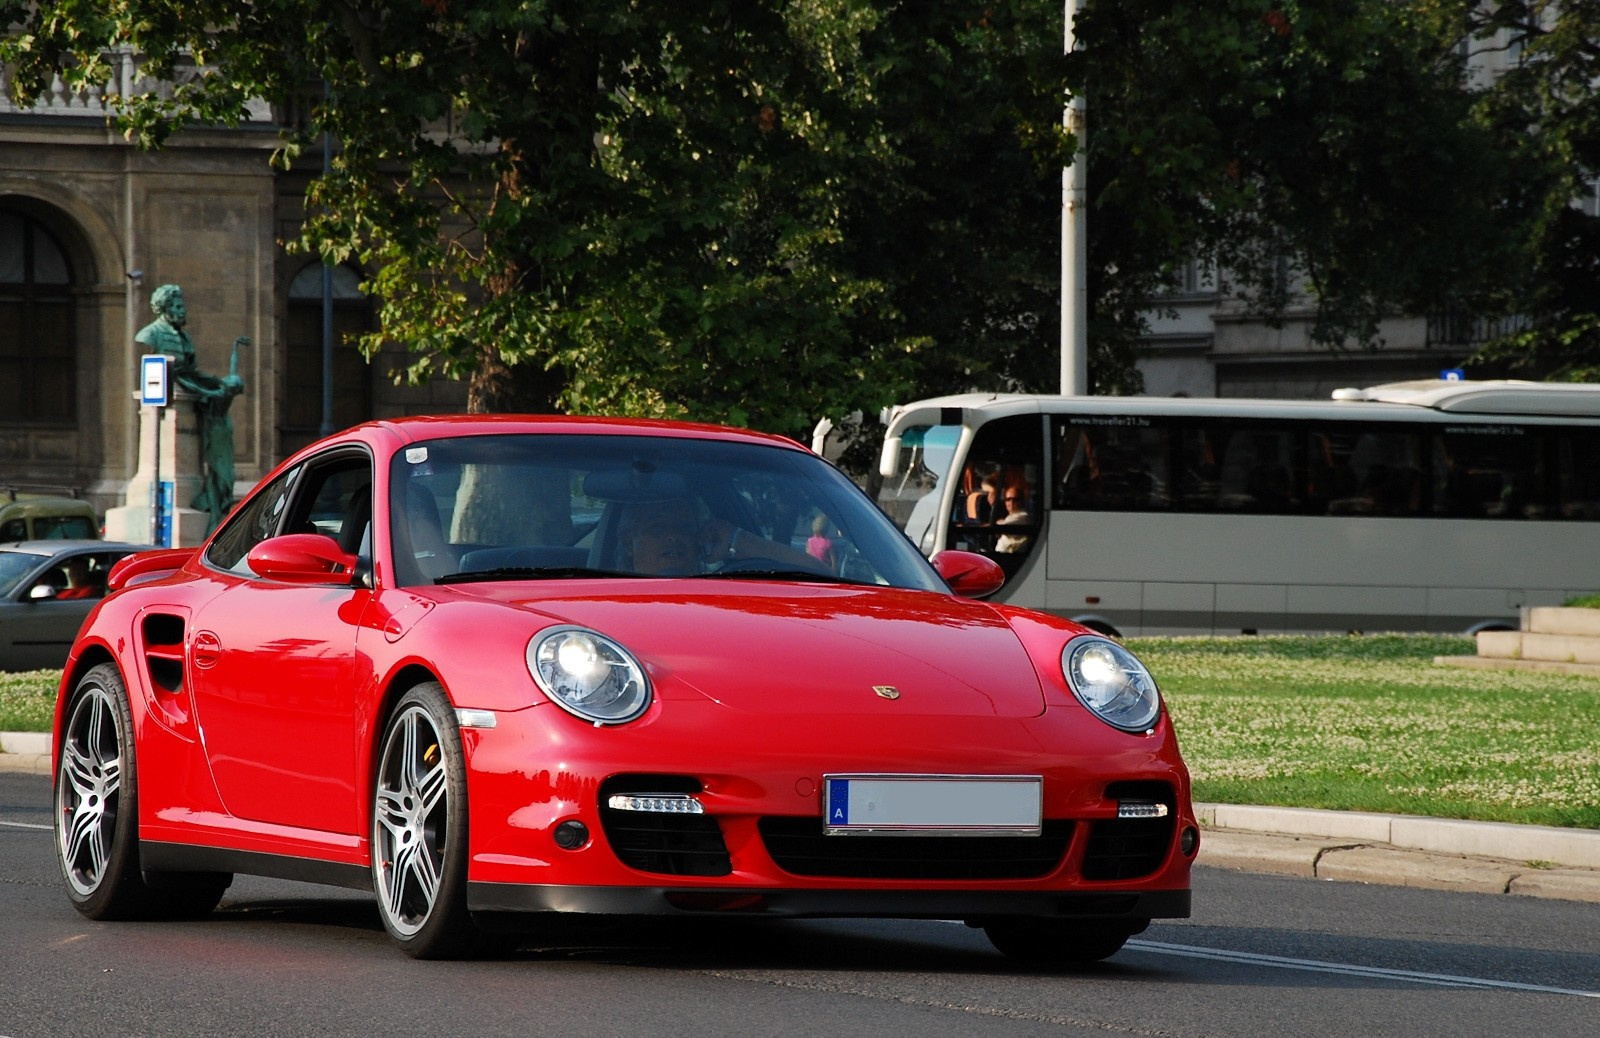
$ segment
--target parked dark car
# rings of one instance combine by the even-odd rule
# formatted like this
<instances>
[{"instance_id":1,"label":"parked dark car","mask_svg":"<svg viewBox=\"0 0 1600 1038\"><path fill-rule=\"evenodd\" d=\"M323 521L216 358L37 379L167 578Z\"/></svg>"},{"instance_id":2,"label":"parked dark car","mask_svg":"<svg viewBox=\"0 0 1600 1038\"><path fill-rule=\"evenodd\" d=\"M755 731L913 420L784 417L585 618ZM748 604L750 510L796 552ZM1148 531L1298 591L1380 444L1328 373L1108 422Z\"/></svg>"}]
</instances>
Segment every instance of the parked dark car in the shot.
<instances>
[{"instance_id":1,"label":"parked dark car","mask_svg":"<svg viewBox=\"0 0 1600 1038\"><path fill-rule=\"evenodd\" d=\"M95 603L106 595L106 578L115 561L149 546L116 542L50 539L0 544L0 670L30 670L63 666L78 630Z\"/></svg>"}]
</instances>

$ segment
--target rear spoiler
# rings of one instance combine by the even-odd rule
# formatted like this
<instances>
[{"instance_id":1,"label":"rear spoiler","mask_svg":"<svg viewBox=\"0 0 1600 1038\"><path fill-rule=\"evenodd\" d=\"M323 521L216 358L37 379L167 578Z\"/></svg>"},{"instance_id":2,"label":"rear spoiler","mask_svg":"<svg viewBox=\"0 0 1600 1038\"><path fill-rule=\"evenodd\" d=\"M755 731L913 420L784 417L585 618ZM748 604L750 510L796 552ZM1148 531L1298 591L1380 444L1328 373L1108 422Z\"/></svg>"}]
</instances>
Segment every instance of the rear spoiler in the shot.
<instances>
[{"instance_id":1,"label":"rear spoiler","mask_svg":"<svg viewBox=\"0 0 1600 1038\"><path fill-rule=\"evenodd\" d=\"M107 592L159 580L176 572L198 551L196 547L159 549L140 552L125 557L114 564L107 578Z\"/></svg>"}]
</instances>

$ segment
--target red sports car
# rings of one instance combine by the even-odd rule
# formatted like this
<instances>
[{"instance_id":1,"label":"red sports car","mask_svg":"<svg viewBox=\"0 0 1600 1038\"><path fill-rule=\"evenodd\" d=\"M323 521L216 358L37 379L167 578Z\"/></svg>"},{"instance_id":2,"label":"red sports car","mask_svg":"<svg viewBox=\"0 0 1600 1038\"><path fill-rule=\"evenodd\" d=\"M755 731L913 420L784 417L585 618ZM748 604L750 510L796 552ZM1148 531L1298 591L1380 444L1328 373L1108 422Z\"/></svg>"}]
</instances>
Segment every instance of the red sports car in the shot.
<instances>
[{"instance_id":1,"label":"red sports car","mask_svg":"<svg viewBox=\"0 0 1600 1038\"><path fill-rule=\"evenodd\" d=\"M202 547L140 553L121 562L75 644L62 681L55 722L55 812L60 864L71 901L89 918L197 916L213 910L236 872L372 888L393 941L418 958L487 954L554 913L941 918L981 925L1001 951L1038 963L1103 959L1156 918L1189 915L1190 871L1199 841L1187 772L1153 678L1125 647L1061 618L980 602L1002 579L989 559L950 550L929 561L834 467L787 439L734 429L637 420L483 416L374 422L328 438L289 459L258 486Z\"/></svg>"}]
</instances>

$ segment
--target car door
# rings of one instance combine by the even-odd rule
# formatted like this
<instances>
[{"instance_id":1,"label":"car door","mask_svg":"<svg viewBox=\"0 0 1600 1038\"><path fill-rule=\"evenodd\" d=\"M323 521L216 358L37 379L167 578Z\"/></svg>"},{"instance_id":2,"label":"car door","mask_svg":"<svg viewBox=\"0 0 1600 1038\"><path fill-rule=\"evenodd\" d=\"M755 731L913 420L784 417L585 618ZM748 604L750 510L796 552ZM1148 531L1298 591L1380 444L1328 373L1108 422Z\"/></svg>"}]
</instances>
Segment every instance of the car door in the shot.
<instances>
[{"instance_id":1,"label":"car door","mask_svg":"<svg viewBox=\"0 0 1600 1038\"><path fill-rule=\"evenodd\" d=\"M225 587L195 612L186 641L195 705L212 774L228 812L239 819L331 833L355 834L359 798L354 705L372 681L357 665L356 635L371 592L346 582L314 586L292 585L264 579L250 571L246 557L252 533L228 538L218 536L229 548L206 561L216 563L211 576ZM278 519L264 527L271 533L319 532L356 546L363 540L360 527L370 522L372 466L366 453L346 451L312 461L285 492Z\"/></svg>"}]
</instances>

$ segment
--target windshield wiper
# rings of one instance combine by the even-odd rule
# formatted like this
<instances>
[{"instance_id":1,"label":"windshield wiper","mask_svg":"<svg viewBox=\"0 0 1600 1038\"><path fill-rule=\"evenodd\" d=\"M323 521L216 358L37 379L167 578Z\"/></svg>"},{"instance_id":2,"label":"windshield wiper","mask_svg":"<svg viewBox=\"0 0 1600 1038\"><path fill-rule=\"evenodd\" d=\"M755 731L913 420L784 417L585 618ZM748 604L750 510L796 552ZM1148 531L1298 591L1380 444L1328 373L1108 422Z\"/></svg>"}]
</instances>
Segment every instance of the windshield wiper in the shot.
<instances>
[{"instance_id":1,"label":"windshield wiper","mask_svg":"<svg viewBox=\"0 0 1600 1038\"><path fill-rule=\"evenodd\" d=\"M530 579L550 579L620 577L634 576L628 573L578 566L546 566L542 567L498 567L490 569L458 572L444 575L435 579L434 584L445 584Z\"/></svg>"},{"instance_id":2,"label":"windshield wiper","mask_svg":"<svg viewBox=\"0 0 1600 1038\"><path fill-rule=\"evenodd\" d=\"M705 579L729 579L770 580L848 584L858 584L860 582L829 573L803 568L745 568L726 569L712 572L703 575Z\"/></svg>"}]
</instances>

